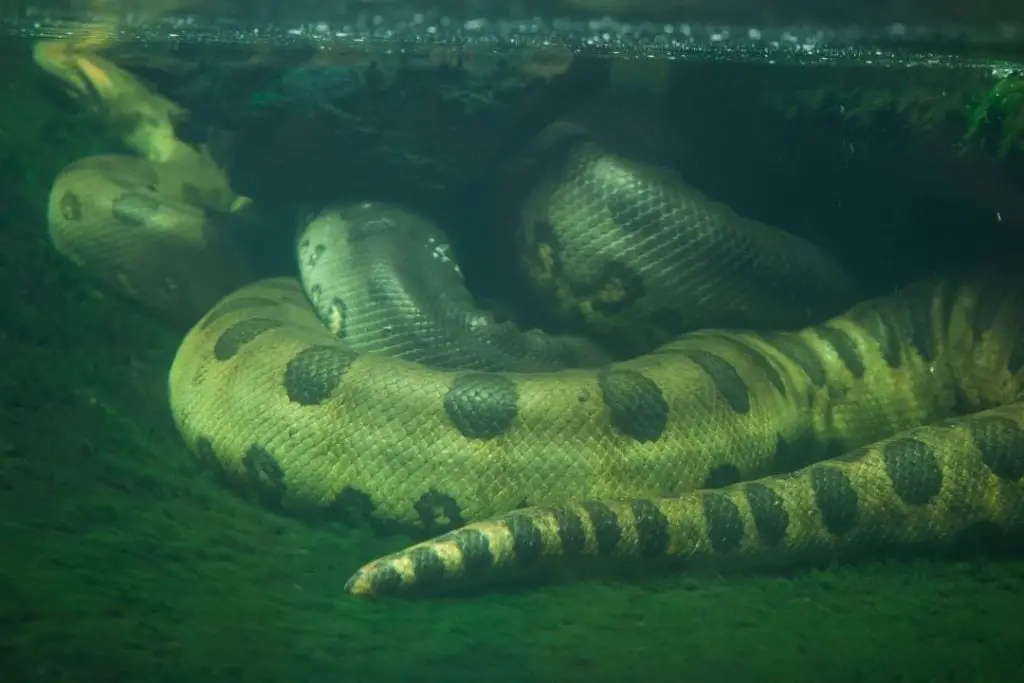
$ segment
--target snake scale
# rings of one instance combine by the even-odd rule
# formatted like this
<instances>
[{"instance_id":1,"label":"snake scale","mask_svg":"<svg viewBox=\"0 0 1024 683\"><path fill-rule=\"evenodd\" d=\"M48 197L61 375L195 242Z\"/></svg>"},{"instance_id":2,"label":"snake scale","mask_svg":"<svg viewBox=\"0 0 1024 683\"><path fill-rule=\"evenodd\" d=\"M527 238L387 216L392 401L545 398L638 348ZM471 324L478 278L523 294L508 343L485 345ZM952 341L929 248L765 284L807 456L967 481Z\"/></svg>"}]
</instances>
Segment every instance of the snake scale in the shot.
<instances>
[{"instance_id":1,"label":"snake scale","mask_svg":"<svg viewBox=\"0 0 1024 683\"><path fill-rule=\"evenodd\" d=\"M59 251L124 292L191 325L170 368L169 393L174 420L195 455L262 504L295 514L402 524L433 538L360 567L345 586L357 595L409 594L500 580L571 559L632 560L679 558L692 567L729 568L801 564L879 549L953 544L981 531L1019 539L1024 522L1024 282L994 273L940 278L907 286L889 297L858 303L831 318L821 312L852 293L831 260L797 239L744 219L689 187L673 174L619 159L585 136L561 135L521 213L523 255L531 279L549 305L644 353L609 363L585 341L522 331L473 311L438 231L417 243L422 252L395 250L388 240L420 220L403 209L367 204L328 210L305 224L297 242L300 261L317 276L317 259L360 275L334 294L296 278L255 279L216 225L233 198L213 190L185 164L114 155L83 159L64 170L52 188L48 213L50 235ZM411 335L373 317L383 305L411 308L421 343L396 351L392 343ZM378 251L355 251L359 239L407 259L412 275L392 272ZM319 220L348 229L345 254L318 237ZM454 320L462 341L445 348L435 333ZM450 292L450 301L427 315L429 294ZM445 271L416 281L418 269L439 266ZM378 298L357 298L376 287Z\"/></svg>"}]
</instances>

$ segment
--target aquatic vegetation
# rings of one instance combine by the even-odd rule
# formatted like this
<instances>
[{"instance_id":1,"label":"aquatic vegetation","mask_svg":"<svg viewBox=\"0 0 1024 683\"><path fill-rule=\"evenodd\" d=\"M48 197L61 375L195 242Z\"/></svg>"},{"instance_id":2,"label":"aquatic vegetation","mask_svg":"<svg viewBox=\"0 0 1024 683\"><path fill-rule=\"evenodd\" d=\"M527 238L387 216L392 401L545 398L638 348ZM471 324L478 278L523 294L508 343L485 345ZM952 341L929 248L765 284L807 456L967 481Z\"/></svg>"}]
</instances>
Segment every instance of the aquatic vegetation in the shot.
<instances>
[{"instance_id":1,"label":"aquatic vegetation","mask_svg":"<svg viewBox=\"0 0 1024 683\"><path fill-rule=\"evenodd\" d=\"M963 127L962 143L965 148L978 147L1002 157L1014 150L1024 149L1024 71L1007 67L990 71L968 70L957 72L936 69L898 70L845 69L839 70L806 70L795 77L779 74L786 82L774 82L766 92L766 99L773 106L790 116L816 111L838 111L843 118L862 125L873 125L883 117L895 115L912 127L921 130L930 130L949 125Z\"/></svg>"},{"instance_id":2,"label":"aquatic vegetation","mask_svg":"<svg viewBox=\"0 0 1024 683\"><path fill-rule=\"evenodd\" d=\"M993 127L997 127L1001 133L998 137L997 153L1002 156L1015 147L1024 146L1024 71L1010 71L1001 74L996 82L970 111L970 124L966 134L967 139L975 139L983 135Z\"/></svg>"}]
</instances>

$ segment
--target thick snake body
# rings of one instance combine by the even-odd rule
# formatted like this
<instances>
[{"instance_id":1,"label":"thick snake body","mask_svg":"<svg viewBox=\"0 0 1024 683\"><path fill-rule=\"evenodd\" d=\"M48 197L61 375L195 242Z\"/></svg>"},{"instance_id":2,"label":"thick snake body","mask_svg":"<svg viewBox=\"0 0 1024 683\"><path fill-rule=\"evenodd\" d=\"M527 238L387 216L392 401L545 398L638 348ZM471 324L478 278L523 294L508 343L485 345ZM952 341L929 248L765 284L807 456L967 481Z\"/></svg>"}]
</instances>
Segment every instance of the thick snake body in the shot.
<instances>
[{"instance_id":1,"label":"thick snake body","mask_svg":"<svg viewBox=\"0 0 1024 683\"><path fill-rule=\"evenodd\" d=\"M492 314L480 308L467 288L446 236L428 220L400 207L372 202L329 207L308 220L298 234L299 273L303 289L324 324L353 350L401 358L432 367L527 372L538 372L573 367L601 365L611 359L599 346L583 338L549 335L539 330L521 331L512 321L498 321Z\"/></svg>"},{"instance_id":2,"label":"thick snake body","mask_svg":"<svg viewBox=\"0 0 1024 683\"><path fill-rule=\"evenodd\" d=\"M1024 504L1024 284L991 276L924 282L797 331L695 331L622 362L542 372L514 372L487 363L453 368L447 350L440 362L385 354L388 334L365 336L369 349L348 338L348 329L373 324L371 300L354 307L340 296L320 296L293 278L256 281L220 298L185 336L170 371L170 401L176 424L195 453L263 504L293 513L401 524L441 536L362 567L346 585L353 594L385 594L439 588L536 568L563 557L677 557L726 566L800 562L849 549L949 541L984 524L1010 535L1022 533ZM602 154L592 141L579 140L558 150L523 209L524 245L540 290L558 306L631 344L649 347L699 320L700 326L758 319L773 288L784 293L782 309L813 317L851 292L827 257L779 232L743 220L666 173ZM88 266L118 264L123 276L108 279L142 300L149 300L110 245L145 242L145 215L126 222L114 208L130 193L159 196L150 185L129 185L94 206L88 186L74 168L57 179L50 201L50 229L60 250ZM431 334L452 319L463 325L471 305L460 298L455 314L413 318ZM220 244L193 212L190 244L212 249ZM389 274L387 305L410 301ZM668 253L680 260L689 277L668 276ZM111 176L89 172L87 182L115 188ZM501 337L476 351L509 353ZM793 304L826 293L809 311ZM452 265L430 256L426 264L455 272ZM347 290L353 297L373 287L356 282ZM315 253L315 230L299 252ZM85 247L99 231L107 248ZM204 290L215 300L222 294L219 281ZM132 258L154 260L159 254L136 250ZM169 205L156 204L151 215L166 217ZM597 256L579 261L578 247Z\"/></svg>"},{"instance_id":3,"label":"thick snake body","mask_svg":"<svg viewBox=\"0 0 1024 683\"><path fill-rule=\"evenodd\" d=\"M538 296L561 315L608 340L616 349L632 355L645 352L684 333L705 328L791 329L818 322L857 301L857 288L833 259L819 248L788 233L743 217L682 180L675 171L625 158L611 152L587 130L559 121L540 132L530 152L538 159L539 179L520 211L521 261Z\"/></svg>"},{"instance_id":4,"label":"thick snake body","mask_svg":"<svg viewBox=\"0 0 1024 683\"><path fill-rule=\"evenodd\" d=\"M729 569L816 562L881 550L1009 540L1020 543L1024 525L1024 285L995 281L920 283L891 298L865 303L825 324L791 334L714 333L689 335L653 353L644 364L613 366L604 373L637 373L686 428L676 434L650 434L665 450L645 446L636 432L621 456L639 471L656 471L652 450L678 459L681 488L702 488L678 496L674 490L652 495L649 486L629 484L619 471L609 473L606 481L623 483L613 496L523 509L467 526L368 564L349 580L346 588L354 594L396 594L492 580L567 558L681 559L690 567ZM602 393L604 438L620 437L625 422L613 396ZM799 468L804 458L842 454ZM769 470L786 473L749 480Z\"/></svg>"}]
</instances>

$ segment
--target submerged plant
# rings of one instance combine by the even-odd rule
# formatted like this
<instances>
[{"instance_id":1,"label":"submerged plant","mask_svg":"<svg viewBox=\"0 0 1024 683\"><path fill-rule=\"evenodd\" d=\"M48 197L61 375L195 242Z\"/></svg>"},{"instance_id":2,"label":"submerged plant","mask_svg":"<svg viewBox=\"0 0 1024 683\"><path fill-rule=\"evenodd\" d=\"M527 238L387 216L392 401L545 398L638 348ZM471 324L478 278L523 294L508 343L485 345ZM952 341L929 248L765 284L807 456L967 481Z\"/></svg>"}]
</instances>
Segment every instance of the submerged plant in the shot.
<instances>
[{"instance_id":1,"label":"submerged plant","mask_svg":"<svg viewBox=\"0 0 1024 683\"><path fill-rule=\"evenodd\" d=\"M773 83L766 93L768 103L790 116L818 112L837 112L845 119L866 125L875 123L882 116L896 115L912 127L921 130L931 130L948 125L963 126L963 148L978 147L992 150L999 158L1024 147L1024 70L1007 67L988 71L974 70L922 69L906 70L880 69L806 70L800 74L783 76L783 83Z\"/></svg>"},{"instance_id":2,"label":"submerged plant","mask_svg":"<svg viewBox=\"0 0 1024 683\"><path fill-rule=\"evenodd\" d=\"M1002 157L1012 149L1024 147L1024 72L1016 69L995 73L997 80L980 99L970 112L969 124L965 139L974 140L985 138L987 131L997 128L999 132L997 147L997 154Z\"/></svg>"}]
</instances>

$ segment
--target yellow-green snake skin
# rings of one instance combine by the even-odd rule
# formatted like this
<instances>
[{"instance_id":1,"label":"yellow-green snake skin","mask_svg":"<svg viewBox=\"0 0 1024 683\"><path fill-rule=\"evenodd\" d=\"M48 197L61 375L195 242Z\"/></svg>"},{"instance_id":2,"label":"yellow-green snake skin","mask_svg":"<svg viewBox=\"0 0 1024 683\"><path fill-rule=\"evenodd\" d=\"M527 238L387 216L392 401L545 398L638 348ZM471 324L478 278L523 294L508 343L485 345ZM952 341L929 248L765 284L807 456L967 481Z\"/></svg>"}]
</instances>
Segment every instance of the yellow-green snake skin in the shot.
<instances>
[{"instance_id":1,"label":"yellow-green snake skin","mask_svg":"<svg viewBox=\"0 0 1024 683\"><path fill-rule=\"evenodd\" d=\"M176 423L193 452L275 509L406 523L442 535L363 566L345 586L357 595L413 593L497 580L569 558L684 558L690 566L750 567L811 562L870 549L950 543L983 527L1019 537L1024 524L1024 284L1000 277L953 277L912 285L884 299L861 303L835 318L794 332L693 331L639 357L598 368L528 374L434 369L392 357L358 353L325 329L294 278L264 280L234 288L249 277L218 242L185 179L126 158L108 157L79 161L58 177L50 197L49 230L59 250L139 299L180 316L213 305L185 336L170 371L170 401ZM627 289L614 273L578 307L582 317L611 311ZM571 256L538 236L532 224L540 275L571 267ZM536 196L524 207L524 217L547 215L557 231L565 205L556 200L538 209ZM663 203L632 205L689 209L671 192ZM576 177L547 186L553 198ZM586 205L599 215L622 207Z\"/></svg>"}]
</instances>

